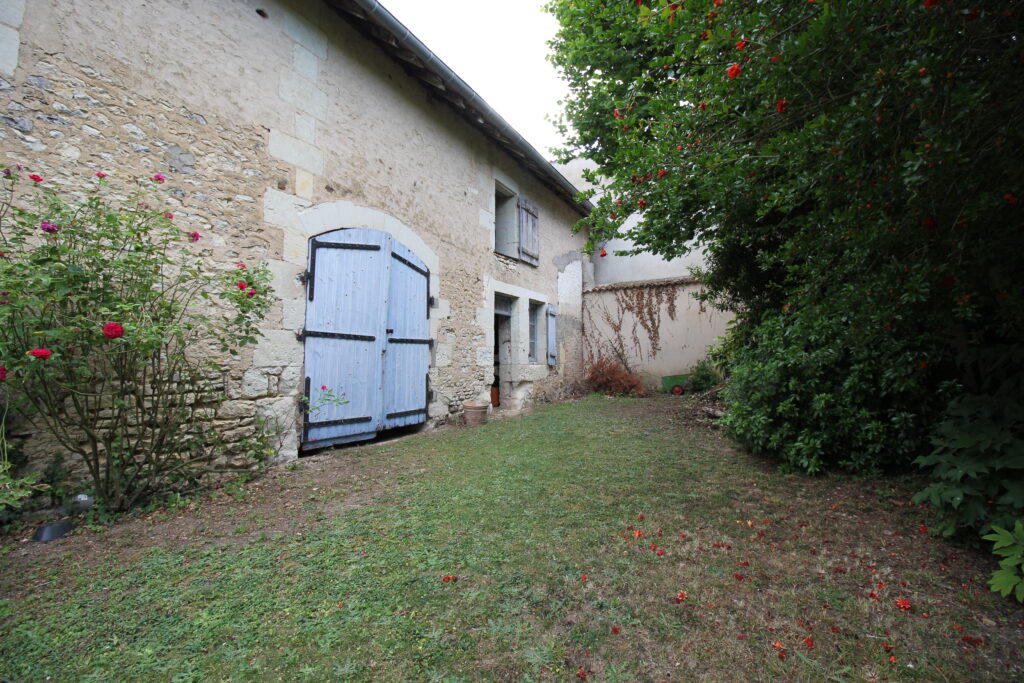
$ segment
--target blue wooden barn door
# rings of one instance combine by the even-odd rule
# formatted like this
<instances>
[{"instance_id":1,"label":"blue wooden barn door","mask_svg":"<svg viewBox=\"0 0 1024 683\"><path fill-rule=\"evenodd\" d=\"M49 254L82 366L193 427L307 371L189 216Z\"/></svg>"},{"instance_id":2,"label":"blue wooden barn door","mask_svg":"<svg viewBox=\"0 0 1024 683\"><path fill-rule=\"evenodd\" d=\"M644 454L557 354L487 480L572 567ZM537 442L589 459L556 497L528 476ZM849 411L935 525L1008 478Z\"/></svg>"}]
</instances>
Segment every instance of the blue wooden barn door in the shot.
<instances>
[{"instance_id":1,"label":"blue wooden barn door","mask_svg":"<svg viewBox=\"0 0 1024 683\"><path fill-rule=\"evenodd\" d=\"M392 246L392 259L389 278L389 304L387 312L386 349L384 356L384 382L383 389L384 429L420 423L425 420L428 400L427 374L430 353L428 291L429 274L422 261L401 244L394 242Z\"/></svg>"},{"instance_id":2,"label":"blue wooden barn door","mask_svg":"<svg viewBox=\"0 0 1024 683\"><path fill-rule=\"evenodd\" d=\"M304 450L372 438L382 429L426 421L426 375L429 364L427 293L428 272L420 260L387 233L364 229L342 229L320 235L310 241L304 343L306 413L303 428L302 446ZM408 390L415 384L417 392Z\"/></svg>"}]
</instances>

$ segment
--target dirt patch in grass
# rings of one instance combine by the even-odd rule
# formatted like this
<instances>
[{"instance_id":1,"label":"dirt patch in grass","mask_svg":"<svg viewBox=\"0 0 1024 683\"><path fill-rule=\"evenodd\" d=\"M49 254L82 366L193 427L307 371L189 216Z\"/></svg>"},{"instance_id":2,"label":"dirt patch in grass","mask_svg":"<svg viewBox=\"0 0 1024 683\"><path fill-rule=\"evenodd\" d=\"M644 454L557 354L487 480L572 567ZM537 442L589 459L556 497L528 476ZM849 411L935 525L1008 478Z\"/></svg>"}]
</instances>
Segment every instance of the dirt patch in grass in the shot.
<instances>
[{"instance_id":1,"label":"dirt patch in grass","mask_svg":"<svg viewBox=\"0 0 1024 683\"><path fill-rule=\"evenodd\" d=\"M34 524L0 539L6 569L0 573L0 598L11 598L40 584L19 584L18 578L32 575L48 565L63 565L66 561L77 567L96 567L111 562L130 563L152 549L174 550L190 547L217 547L235 548L270 538L278 539L299 536L333 517L373 501L402 478L413 476L422 469L414 462L389 455L386 442L369 446L326 450L289 464L272 466L251 481L223 487L193 499L181 507L162 508L125 519L109 527L80 527L67 537L47 543L30 542Z\"/></svg>"}]
</instances>

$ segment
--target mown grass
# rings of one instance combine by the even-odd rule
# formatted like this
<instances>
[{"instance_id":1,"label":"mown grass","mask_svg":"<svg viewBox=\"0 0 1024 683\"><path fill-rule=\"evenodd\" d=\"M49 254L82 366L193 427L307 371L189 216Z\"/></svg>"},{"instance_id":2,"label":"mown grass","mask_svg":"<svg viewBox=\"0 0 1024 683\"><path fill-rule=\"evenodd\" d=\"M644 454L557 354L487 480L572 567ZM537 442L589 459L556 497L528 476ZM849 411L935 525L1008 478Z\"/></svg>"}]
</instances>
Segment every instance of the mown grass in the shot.
<instances>
[{"instance_id":1,"label":"mown grass","mask_svg":"<svg viewBox=\"0 0 1024 683\"><path fill-rule=\"evenodd\" d=\"M337 452L338 462L373 459L417 468L378 499L288 537L261 538L239 547L152 549L136 562L111 562L97 570L69 558L12 582L35 589L0 604L0 678L16 681L519 680L852 680L1011 680L1023 678L1024 611L983 589L991 560L931 538L920 530L928 512L906 504L908 492L899 482L803 478L777 473L771 465L735 450L715 432L688 427L676 418L676 399L610 399L594 395L577 403L546 406L519 418Z\"/></svg>"}]
</instances>

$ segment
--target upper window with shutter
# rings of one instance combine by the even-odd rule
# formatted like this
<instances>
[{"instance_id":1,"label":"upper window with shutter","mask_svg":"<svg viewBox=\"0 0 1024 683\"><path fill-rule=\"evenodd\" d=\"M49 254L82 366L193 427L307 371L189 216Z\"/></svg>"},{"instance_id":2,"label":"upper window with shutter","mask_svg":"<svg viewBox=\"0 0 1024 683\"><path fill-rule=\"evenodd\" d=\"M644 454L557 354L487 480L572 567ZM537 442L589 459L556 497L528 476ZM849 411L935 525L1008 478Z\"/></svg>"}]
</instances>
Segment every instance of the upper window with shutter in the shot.
<instances>
[{"instance_id":1,"label":"upper window with shutter","mask_svg":"<svg viewBox=\"0 0 1024 683\"><path fill-rule=\"evenodd\" d=\"M495 181L494 218L495 216L494 251L535 266L539 265L540 252L539 213L535 205L525 198L520 196L500 182Z\"/></svg>"},{"instance_id":2,"label":"upper window with shutter","mask_svg":"<svg viewBox=\"0 0 1024 683\"><path fill-rule=\"evenodd\" d=\"M519 259L534 266L539 265L539 253L540 249L538 212L535 206L525 198L520 197L518 209L519 241Z\"/></svg>"}]
</instances>

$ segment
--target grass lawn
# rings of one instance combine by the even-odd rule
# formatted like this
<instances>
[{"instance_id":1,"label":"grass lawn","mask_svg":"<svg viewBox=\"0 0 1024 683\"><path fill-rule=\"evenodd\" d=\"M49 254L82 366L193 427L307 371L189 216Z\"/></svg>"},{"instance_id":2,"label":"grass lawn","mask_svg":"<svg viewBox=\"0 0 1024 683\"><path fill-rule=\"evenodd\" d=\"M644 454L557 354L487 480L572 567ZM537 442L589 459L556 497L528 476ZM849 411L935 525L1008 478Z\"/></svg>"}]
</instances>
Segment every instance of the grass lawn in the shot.
<instances>
[{"instance_id":1,"label":"grass lawn","mask_svg":"<svg viewBox=\"0 0 1024 683\"><path fill-rule=\"evenodd\" d=\"M677 398L613 399L595 395L574 403L541 406L526 416L326 453L184 507L46 545L12 541L0 558L0 679L13 681L474 680L1000 680L1024 680L1024 609L986 590L993 558L950 545L927 534L928 510L908 503L916 482L779 475L773 465L736 450L718 432L694 423Z\"/></svg>"}]
</instances>

